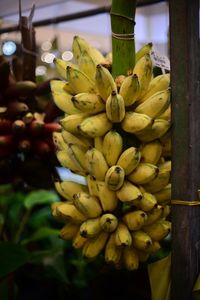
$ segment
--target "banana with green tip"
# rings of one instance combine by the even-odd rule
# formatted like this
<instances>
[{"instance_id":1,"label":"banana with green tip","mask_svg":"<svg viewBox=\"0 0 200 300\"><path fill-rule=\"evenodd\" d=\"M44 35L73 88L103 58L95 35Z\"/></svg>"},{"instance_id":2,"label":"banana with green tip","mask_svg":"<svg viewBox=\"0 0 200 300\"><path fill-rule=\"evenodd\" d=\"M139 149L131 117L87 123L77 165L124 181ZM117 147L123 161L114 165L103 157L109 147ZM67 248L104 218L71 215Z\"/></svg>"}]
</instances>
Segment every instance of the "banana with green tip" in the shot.
<instances>
[{"instance_id":1,"label":"banana with green tip","mask_svg":"<svg viewBox=\"0 0 200 300\"><path fill-rule=\"evenodd\" d=\"M100 217L95 218L89 219L88 219L81 224L80 229L80 235L86 238L90 238L95 236L99 234L102 229L100 222Z\"/></svg>"},{"instance_id":2,"label":"banana with green tip","mask_svg":"<svg viewBox=\"0 0 200 300\"><path fill-rule=\"evenodd\" d=\"M92 238L87 240L83 247L82 253L83 255L83 257L90 258L94 258L99 255L104 248L106 244L107 240L109 236L109 233L102 231L96 236Z\"/></svg>"},{"instance_id":3,"label":"banana with green tip","mask_svg":"<svg viewBox=\"0 0 200 300\"><path fill-rule=\"evenodd\" d=\"M143 133L143 131L146 132L146 130L150 128L151 130L152 126L153 120L148 116L144 114L137 113L135 112L129 111L125 113L125 116L121 124L123 130L130 133L136 134Z\"/></svg>"},{"instance_id":4,"label":"banana with green tip","mask_svg":"<svg viewBox=\"0 0 200 300\"><path fill-rule=\"evenodd\" d=\"M115 232L115 242L116 246L130 246L132 243L132 237L130 232L126 224L122 223L124 222L119 222L117 228Z\"/></svg>"},{"instance_id":5,"label":"banana with green tip","mask_svg":"<svg viewBox=\"0 0 200 300\"><path fill-rule=\"evenodd\" d=\"M124 214L123 218L122 218L124 223L128 226L129 230L140 230L144 225L147 219L147 215L144 211L140 210L134 210L136 211L131 211Z\"/></svg>"},{"instance_id":6,"label":"banana with green tip","mask_svg":"<svg viewBox=\"0 0 200 300\"><path fill-rule=\"evenodd\" d=\"M124 169L125 175L128 175L133 172L133 171L138 165L140 161L141 155L140 151L137 148L133 147L129 147L121 154L117 162L117 165L121 166Z\"/></svg>"},{"instance_id":7,"label":"banana with green tip","mask_svg":"<svg viewBox=\"0 0 200 300\"><path fill-rule=\"evenodd\" d=\"M157 166L152 164L146 163L139 163L138 165L130 175L128 175L128 180L129 180L133 183L138 184L142 184L142 185L147 183L153 180L158 174L159 170Z\"/></svg>"},{"instance_id":8,"label":"banana with green tip","mask_svg":"<svg viewBox=\"0 0 200 300\"><path fill-rule=\"evenodd\" d=\"M104 137L103 142L103 146L102 151L104 155L109 166L115 165L118 159L122 152L123 148L123 140L121 135L115 130L109 130Z\"/></svg>"},{"instance_id":9,"label":"banana with green tip","mask_svg":"<svg viewBox=\"0 0 200 300\"><path fill-rule=\"evenodd\" d=\"M117 217L114 214L108 213L104 214L103 214L100 219L100 224L102 229L107 232L114 232L116 229L118 225L118 221Z\"/></svg>"},{"instance_id":10,"label":"banana with green tip","mask_svg":"<svg viewBox=\"0 0 200 300\"><path fill-rule=\"evenodd\" d=\"M108 170L105 177L105 181L107 186L110 190L115 191L119 189L123 185L124 181L125 173L122 167L121 167L117 165L113 165L115 166L111 166Z\"/></svg>"},{"instance_id":11,"label":"banana with green tip","mask_svg":"<svg viewBox=\"0 0 200 300\"><path fill-rule=\"evenodd\" d=\"M156 165L158 162L162 154L162 146L159 140L155 140L150 142L142 144L140 149L141 153L141 162L146 163L148 163Z\"/></svg>"},{"instance_id":12,"label":"banana with green tip","mask_svg":"<svg viewBox=\"0 0 200 300\"><path fill-rule=\"evenodd\" d=\"M96 197L84 192L79 192L81 193L74 194L73 198L73 202L76 208L83 214L88 218L95 218L101 215L102 211L102 209L98 200Z\"/></svg>"},{"instance_id":13,"label":"banana with green tip","mask_svg":"<svg viewBox=\"0 0 200 300\"><path fill-rule=\"evenodd\" d=\"M105 102L106 102L112 91L115 91L117 94L117 88L114 80L111 74L108 69L107 69L100 64L98 64L96 68L96 73L95 80L97 89L99 94Z\"/></svg>"},{"instance_id":14,"label":"banana with green tip","mask_svg":"<svg viewBox=\"0 0 200 300\"><path fill-rule=\"evenodd\" d=\"M85 155L86 169L87 167L88 172L98 180L104 180L108 167L107 163L103 155L100 151L95 148L91 148L89 149L88 149Z\"/></svg>"},{"instance_id":15,"label":"banana with green tip","mask_svg":"<svg viewBox=\"0 0 200 300\"><path fill-rule=\"evenodd\" d=\"M121 188L116 191L116 194L120 201L127 203L130 203L134 205L134 201L138 200L139 202L142 197L142 194L140 190L137 186L134 185L130 182L126 180L125 180Z\"/></svg>"},{"instance_id":16,"label":"banana with green tip","mask_svg":"<svg viewBox=\"0 0 200 300\"><path fill-rule=\"evenodd\" d=\"M74 105L77 109L90 115L99 113L103 111L105 111L105 104L99 95L97 95L93 93L79 93L72 97L71 100Z\"/></svg>"},{"instance_id":17,"label":"banana with green tip","mask_svg":"<svg viewBox=\"0 0 200 300\"><path fill-rule=\"evenodd\" d=\"M123 80L123 81L120 87L119 94L123 97L125 105L126 106L130 106L137 100L140 93L140 84L138 78L139 77L135 74L132 75L128 76Z\"/></svg>"},{"instance_id":18,"label":"banana with green tip","mask_svg":"<svg viewBox=\"0 0 200 300\"><path fill-rule=\"evenodd\" d=\"M106 104L106 114L108 119L113 123L119 123L124 119L125 113L125 109L124 100L122 96L114 91L112 91L110 95L107 99Z\"/></svg>"}]
</instances>

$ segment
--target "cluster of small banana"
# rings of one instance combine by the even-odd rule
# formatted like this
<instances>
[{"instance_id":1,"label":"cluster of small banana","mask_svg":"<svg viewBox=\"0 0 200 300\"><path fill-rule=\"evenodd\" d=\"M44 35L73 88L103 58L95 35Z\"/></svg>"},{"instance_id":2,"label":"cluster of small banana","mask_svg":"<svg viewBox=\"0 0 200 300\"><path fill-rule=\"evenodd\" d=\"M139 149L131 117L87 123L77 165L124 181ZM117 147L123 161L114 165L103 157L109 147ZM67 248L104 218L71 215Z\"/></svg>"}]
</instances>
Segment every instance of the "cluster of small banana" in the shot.
<instances>
[{"instance_id":1,"label":"cluster of small banana","mask_svg":"<svg viewBox=\"0 0 200 300\"><path fill-rule=\"evenodd\" d=\"M170 212L171 186L170 182L171 164L170 156L171 150L170 127L170 104L169 73L153 77L151 57L148 53L152 45L148 44L137 53L135 68L125 76L120 76L114 79L108 68L108 60L96 49L92 47L83 39L77 36L73 40L72 50L78 65L58 59L54 60L58 72L65 80L51 80L51 86L52 94L56 105L66 114L60 121L63 130L58 133L53 133L53 141L56 148L57 158L61 165L86 178L86 185L68 181L55 181L55 187L58 192L65 200L52 205L52 214L67 223L61 230L60 234L63 239L71 240L74 247L82 250L83 256L87 258L94 258L104 252L105 261L112 264L118 268L124 267L130 270L138 269L139 263L146 261L151 254L155 253L161 248L160 241L170 233L171 223L166 219Z\"/></svg>"}]
</instances>

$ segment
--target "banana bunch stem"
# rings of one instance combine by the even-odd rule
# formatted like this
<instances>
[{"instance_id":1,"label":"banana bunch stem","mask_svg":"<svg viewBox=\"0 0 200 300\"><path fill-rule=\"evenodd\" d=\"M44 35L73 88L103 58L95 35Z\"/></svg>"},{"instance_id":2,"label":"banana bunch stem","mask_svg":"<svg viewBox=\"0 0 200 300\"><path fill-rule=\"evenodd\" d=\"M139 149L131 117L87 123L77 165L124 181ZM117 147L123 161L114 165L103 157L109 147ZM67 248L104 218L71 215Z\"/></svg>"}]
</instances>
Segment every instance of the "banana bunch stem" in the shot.
<instances>
[{"instance_id":1,"label":"banana bunch stem","mask_svg":"<svg viewBox=\"0 0 200 300\"><path fill-rule=\"evenodd\" d=\"M137 0L126 0L128 1L120 0L113 0L112 3L111 14L110 12L111 17L112 39L112 51L113 55L112 74L114 78L119 75L127 75L127 70L133 69L135 62L135 47L134 32L135 18L136 4Z\"/></svg>"}]
</instances>

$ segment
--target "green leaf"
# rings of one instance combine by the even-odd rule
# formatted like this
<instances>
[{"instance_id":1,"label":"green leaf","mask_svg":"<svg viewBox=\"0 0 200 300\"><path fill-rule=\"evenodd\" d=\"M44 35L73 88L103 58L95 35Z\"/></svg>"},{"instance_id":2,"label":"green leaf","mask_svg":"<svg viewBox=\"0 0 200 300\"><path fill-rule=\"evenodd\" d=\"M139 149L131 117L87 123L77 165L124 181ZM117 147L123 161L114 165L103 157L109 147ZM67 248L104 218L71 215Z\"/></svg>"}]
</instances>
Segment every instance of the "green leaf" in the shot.
<instances>
[{"instance_id":1,"label":"green leaf","mask_svg":"<svg viewBox=\"0 0 200 300\"><path fill-rule=\"evenodd\" d=\"M30 236L31 237L27 239L22 241L23 246L24 245L30 242L36 241L49 237L53 235L56 236L54 235L58 236L60 231L60 230L47 227L41 227L43 228L39 228L34 234Z\"/></svg>"},{"instance_id":2,"label":"green leaf","mask_svg":"<svg viewBox=\"0 0 200 300\"><path fill-rule=\"evenodd\" d=\"M50 204L54 202L59 201L59 199L58 195L54 192L52 191L40 190L38 191L34 191L29 193L26 198L24 204L24 206L28 209L32 209L35 205L39 205Z\"/></svg>"},{"instance_id":3,"label":"green leaf","mask_svg":"<svg viewBox=\"0 0 200 300\"><path fill-rule=\"evenodd\" d=\"M33 212L29 218L28 224L31 228L35 228L35 229L43 226L47 226L51 220L53 218L51 214L51 210L49 206L47 206L40 209L37 209L37 211Z\"/></svg>"},{"instance_id":4,"label":"green leaf","mask_svg":"<svg viewBox=\"0 0 200 300\"><path fill-rule=\"evenodd\" d=\"M29 253L20 245L9 242L0 242L0 277L2 277L8 274L9 273L14 271L27 262L28 262L29 258Z\"/></svg>"}]
</instances>

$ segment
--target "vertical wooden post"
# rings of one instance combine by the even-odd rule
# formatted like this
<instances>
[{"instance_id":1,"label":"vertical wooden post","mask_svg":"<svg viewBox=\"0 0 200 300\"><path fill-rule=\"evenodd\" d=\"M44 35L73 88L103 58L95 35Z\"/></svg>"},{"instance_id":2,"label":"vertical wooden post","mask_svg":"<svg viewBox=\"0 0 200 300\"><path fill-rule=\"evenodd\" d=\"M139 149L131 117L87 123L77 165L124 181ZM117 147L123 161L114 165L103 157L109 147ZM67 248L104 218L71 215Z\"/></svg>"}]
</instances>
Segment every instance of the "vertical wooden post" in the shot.
<instances>
[{"instance_id":1,"label":"vertical wooden post","mask_svg":"<svg viewBox=\"0 0 200 300\"><path fill-rule=\"evenodd\" d=\"M195 201L199 200L197 191L200 187L200 84L199 63L200 59L199 44L199 0L169 0L170 16L170 50L172 93L172 163L173 167L172 172L172 199ZM192 300L192 289L200 270L200 206L174 205L172 209L172 281L171 300Z\"/></svg>"}]
</instances>

